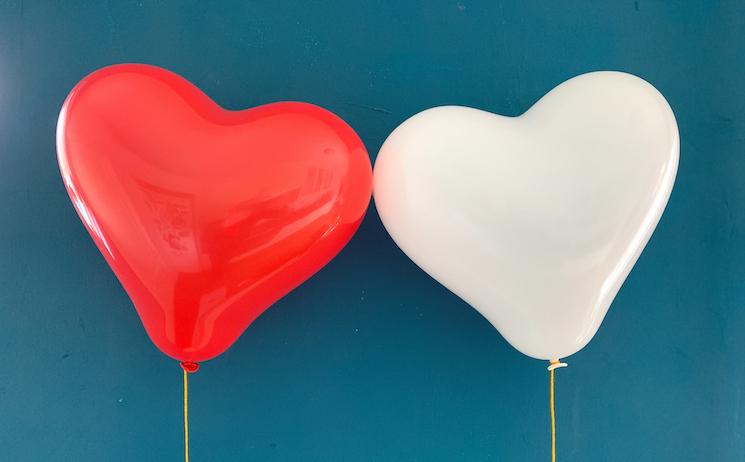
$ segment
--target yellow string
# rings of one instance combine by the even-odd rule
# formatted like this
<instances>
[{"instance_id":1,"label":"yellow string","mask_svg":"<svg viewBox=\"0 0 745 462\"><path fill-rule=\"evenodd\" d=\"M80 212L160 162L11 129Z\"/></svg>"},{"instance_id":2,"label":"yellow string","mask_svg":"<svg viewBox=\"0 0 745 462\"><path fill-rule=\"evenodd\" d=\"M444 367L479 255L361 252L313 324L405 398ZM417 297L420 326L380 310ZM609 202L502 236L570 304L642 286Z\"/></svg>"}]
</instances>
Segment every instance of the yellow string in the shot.
<instances>
[{"instance_id":1,"label":"yellow string","mask_svg":"<svg viewBox=\"0 0 745 462\"><path fill-rule=\"evenodd\" d=\"M183 413L184 411L184 435L185 457L185 462L189 462L189 435L188 412L188 373L184 368L183 372L184 404Z\"/></svg>"},{"instance_id":2,"label":"yellow string","mask_svg":"<svg viewBox=\"0 0 745 462\"><path fill-rule=\"evenodd\" d=\"M551 431L551 461L556 462L556 428L555 405L555 395L554 391L555 375L555 369L563 367L567 367L567 364L563 363L558 359L550 360L550 362L548 369L550 373L550 397L549 401L550 407Z\"/></svg>"},{"instance_id":3,"label":"yellow string","mask_svg":"<svg viewBox=\"0 0 745 462\"><path fill-rule=\"evenodd\" d=\"M554 384L554 377L555 373L554 369L550 369L550 406L551 428L551 461L556 462L556 439L555 416L555 407Z\"/></svg>"}]
</instances>

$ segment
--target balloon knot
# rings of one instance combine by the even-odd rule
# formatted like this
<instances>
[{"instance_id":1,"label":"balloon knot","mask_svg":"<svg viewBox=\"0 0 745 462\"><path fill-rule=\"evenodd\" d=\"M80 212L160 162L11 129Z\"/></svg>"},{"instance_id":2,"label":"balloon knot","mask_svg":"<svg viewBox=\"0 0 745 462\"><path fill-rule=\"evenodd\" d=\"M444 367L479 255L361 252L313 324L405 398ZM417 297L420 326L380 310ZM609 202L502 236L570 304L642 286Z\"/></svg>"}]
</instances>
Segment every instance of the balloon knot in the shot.
<instances>
[{"instance_id":1,"label":"balloon knot","mask_svg":"<svg viewBox=\"0 0 745 462\"><path fill-rule=\"evenodd\" d=\"M196 373L199 369L199 364L195 362L182 361L180 363L181 368L188 373Z\"/></svg>"},{"instance_id":2,"label":"balloon knot","mask_svg":"<svg viewBox=\"0 0 745 462\"><path fill-rule=\"evenodd\" d=\"M559 359L553 359L552 361L551 359L547 370L552 371L559 368L568 367L568 364L562 362L561 363Z\"/></svg>"}]
</instances>

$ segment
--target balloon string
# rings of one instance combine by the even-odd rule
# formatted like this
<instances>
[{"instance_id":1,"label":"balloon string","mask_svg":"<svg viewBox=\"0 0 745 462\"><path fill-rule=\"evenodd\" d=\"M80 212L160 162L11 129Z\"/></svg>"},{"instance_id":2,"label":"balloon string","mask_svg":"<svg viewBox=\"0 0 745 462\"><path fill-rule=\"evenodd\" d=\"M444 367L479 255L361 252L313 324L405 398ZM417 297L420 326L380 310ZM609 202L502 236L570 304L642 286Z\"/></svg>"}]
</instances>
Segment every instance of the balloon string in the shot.
<instances>
[{"instance_id":1,"label":"balloon string","mask_svg":"<svg viewBox=\"0 0 745 462\"><path fill-rule=\"evenodd\" d=\"M569 366L565 363L563 363L556 359L555 360L551 360L548 369L550 373L550 394L549 399L551 427L551 462L556 462L556 428L555 405L555 394L554 390L555 378L555 369Z\"/></svg>"},{"instance_id":2,"label":"balloon string","mask_svg":"<svg viewBox=\"0 0 745 462\"><path fill-rule=\"evenodd\" d=\"M184 368L183 373L183 395L184 401L183 405L184 421L184 440L185 458L185 462L189 462L189 434L188 411L188 373Z\"/></svg>"}]
</instances>

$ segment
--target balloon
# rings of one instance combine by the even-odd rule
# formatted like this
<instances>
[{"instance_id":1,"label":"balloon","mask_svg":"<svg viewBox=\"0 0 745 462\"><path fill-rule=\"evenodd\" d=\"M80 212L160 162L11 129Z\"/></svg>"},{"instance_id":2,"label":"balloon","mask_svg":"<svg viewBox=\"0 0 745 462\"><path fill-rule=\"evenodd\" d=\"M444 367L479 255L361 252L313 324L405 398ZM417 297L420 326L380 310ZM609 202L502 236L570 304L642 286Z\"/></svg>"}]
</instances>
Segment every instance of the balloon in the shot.
<instances>
[{"instance_id":1,"label":"balloon","mask_svg":"<svg viewBox=\"0 0 745 462\"><path fill-rule=\"evenodd\" d=\"M505 117L466 107L451 106L428 109L408 119L388 137L378 155L374 171L374 198L383 223L398 246L420 267L484 315L517 350L537 359L564 359L584 347L595 334L612 301L657 224L671 192L678 165L679 140L675 118L664 97L647 82L621 72L596 72L579 76L559 85L520 117Z\"/></svg>"},{"instance_id":2,"label":"balloon","mask_svg":"<svg viewBox=\"0 0 745 462\"><path fill-rule=\"evenodd\" d=\"M364 145L354 131L334 114L311 104L282 102L240 111L223 110L193 85L177 75L153 66L129 64L103 68L86 77L70 93L59 116L57 140L59 166L70 198L93 239L132 300L152 341L167 355L184 362L200 362L214 357L226 350L265 309L319 270L348 242L364 216L371 194L371 167Z\"/></svg>"}]
</instances>

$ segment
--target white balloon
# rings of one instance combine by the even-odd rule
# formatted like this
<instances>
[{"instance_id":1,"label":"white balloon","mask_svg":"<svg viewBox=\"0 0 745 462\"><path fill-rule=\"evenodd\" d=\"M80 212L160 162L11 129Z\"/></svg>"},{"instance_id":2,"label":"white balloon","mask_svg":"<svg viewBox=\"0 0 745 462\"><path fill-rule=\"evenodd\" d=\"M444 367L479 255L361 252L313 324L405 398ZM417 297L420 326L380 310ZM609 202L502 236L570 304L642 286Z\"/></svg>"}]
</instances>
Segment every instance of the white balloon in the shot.
<instances>
[{"instance_id":1,"label":"white balloon","mask_svg":"<svg viewBox=\"0 0 745 462\"><path fill-rule=\"evenodd\" d=\"M663 96L651 85L639 78L622 72L595 72L578 76L556 87L520 117L507 117L461 106L436 107L415 115L396 128L382 146L374 168L374 199L383 223L395 242L416 264L483 314L516 349L537 359L562 359L582 349L593 338L611 303L656 226L669 197L678 167L679 141L675 116Z\"/></svg>"}]
</instances>

